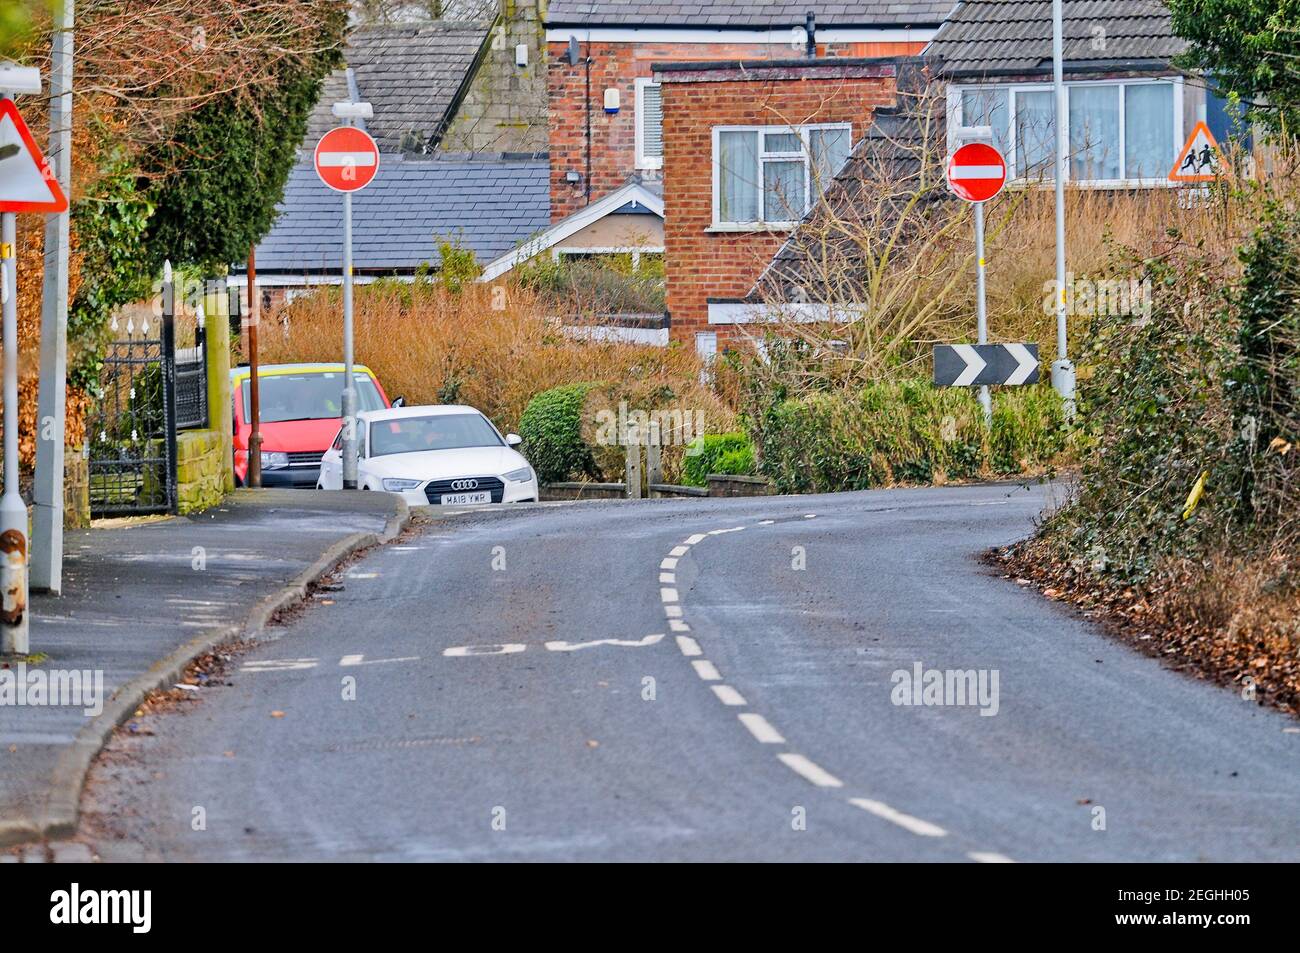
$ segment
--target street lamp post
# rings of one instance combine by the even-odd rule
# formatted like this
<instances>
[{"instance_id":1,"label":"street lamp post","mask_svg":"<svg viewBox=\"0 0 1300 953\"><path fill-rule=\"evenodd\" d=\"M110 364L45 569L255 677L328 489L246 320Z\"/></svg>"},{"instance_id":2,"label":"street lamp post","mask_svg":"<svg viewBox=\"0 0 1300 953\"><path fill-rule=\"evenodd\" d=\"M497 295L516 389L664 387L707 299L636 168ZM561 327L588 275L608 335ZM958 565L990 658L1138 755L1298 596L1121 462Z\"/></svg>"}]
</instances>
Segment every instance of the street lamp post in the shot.
<instances>
[{"instance_id":1,"label":"street lamp post","mask_svg":"<svg viewBox=\"0 0 1300 953\"><path fill-rule=\"evenodd\" d=\"M1075 367L1068 358L1066 316L1065 188L1066 160L1068 143L1066 137L1067 104L1063 76L1063 25L1062 0L1053 0L1052 6L1055 157L1054 187L1055 193L1057 359L1052 365L1051 372L1053 386L1062 399L1067 420L1072 418L1075 410Z\"/></svg>"}]
</instances>

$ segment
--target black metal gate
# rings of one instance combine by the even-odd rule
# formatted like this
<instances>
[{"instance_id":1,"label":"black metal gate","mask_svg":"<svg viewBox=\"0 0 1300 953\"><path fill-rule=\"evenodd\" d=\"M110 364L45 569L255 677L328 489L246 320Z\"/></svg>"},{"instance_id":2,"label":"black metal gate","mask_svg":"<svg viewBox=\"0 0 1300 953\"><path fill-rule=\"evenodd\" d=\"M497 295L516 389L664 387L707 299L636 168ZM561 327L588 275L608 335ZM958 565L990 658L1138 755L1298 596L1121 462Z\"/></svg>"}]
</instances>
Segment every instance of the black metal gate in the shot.
<instances>
[{"instance_id":1,"label":"black metal gate","mask_svg":"<svg viewBox=\"0 0 1300 953\"><path fill-rule=\"evenodd\" d=\"M118 336L106 347L96 409L88 422L90 504L93 517L176 512L177 500L177 375L173 310L173 290L167 282L163 289L163 319L152 316L115 319L111 328Z\"/></svg>"}]
</instances>

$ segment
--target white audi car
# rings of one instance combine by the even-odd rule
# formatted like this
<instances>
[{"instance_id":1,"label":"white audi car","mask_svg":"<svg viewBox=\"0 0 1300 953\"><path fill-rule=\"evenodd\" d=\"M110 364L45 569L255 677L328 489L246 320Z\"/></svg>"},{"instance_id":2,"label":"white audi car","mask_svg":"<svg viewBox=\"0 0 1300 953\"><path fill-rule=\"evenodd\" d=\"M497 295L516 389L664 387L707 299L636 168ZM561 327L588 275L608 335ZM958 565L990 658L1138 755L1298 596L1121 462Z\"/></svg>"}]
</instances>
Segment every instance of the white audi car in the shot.
<instances>
[{"instance_id":1,"label":"white audi car","mask_svg":"<svg viewBox=\"0 0 1300 953\"><path fill-rule=\"evenodd\" d=\"M358 489L400 493L410 505L457 505L537 501L538 485L536 474L523 456L513 448L522 441L515 433L503 436L483 414L472 407L455 405L430 405L366 411L357 414ZM342 427L329 450L322 457L318 489L342 489Z\"/></svg>"}]
</instances>

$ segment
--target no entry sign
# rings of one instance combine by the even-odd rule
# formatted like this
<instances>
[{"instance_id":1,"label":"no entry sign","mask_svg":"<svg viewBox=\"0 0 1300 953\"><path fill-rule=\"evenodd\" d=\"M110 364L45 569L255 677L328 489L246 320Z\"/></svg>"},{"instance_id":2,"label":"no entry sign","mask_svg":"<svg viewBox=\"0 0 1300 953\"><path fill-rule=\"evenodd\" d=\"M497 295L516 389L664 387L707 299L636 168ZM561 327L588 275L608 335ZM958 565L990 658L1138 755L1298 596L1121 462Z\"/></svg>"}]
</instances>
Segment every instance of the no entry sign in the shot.
<instances>
[{"instance_id":1,"label":"no entry sign","mask_svg":"<svg viewBox=\"0 0 1300 953\"><path fill-rule=\"evenodd\" d=\"M975 203L988 201L1000 192L1006 182L1006 162L1000 152L992 146L982 143L970 143L960 147L949 157L947 169L947 180L952 191L962 200Z\"/></svg>"},{"instance_id":2,"label":"no entry sign","mask_svg":"<svg viewBox=\"0 0 1300 953\"><path fill-rule=\"evenodd\" d=\"M322 137L316 147L314 157L316 170L323 183L333 190L341 192L354 192L363 188L373 180L379 165L379 152L377 144L369 134L357 127L346 126L332 129Z\"/></svg>"}]
</instances>

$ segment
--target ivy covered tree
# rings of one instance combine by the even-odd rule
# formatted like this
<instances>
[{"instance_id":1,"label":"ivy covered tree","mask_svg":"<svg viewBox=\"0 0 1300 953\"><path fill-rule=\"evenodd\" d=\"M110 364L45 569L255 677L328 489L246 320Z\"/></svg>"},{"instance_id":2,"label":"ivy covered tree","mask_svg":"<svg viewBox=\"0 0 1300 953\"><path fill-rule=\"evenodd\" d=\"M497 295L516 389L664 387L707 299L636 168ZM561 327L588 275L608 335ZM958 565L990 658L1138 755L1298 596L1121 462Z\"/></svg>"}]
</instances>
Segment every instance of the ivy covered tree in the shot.
<instances>
[{"instance_id":1,"label":"ivy covered tree","mask_svg":"<svg viewBox=\"0 0 1300 953\"><path fill-rule=\"evenodd\" d=\"M267 234L326 75L340 64L347 25L346 11L341 5L317 3L321 13L317 35L300 56L284 59L265 82L208 99L179 121L172 135L143 154L142 169L154 182L149 194L155 208L145 237L152 265L160 266L164 258L215 269L245 258L249 248Z\"/></svg>"},{"instance_id":2,"label":"ivy covered tree","mask_svg":"<svg viewBox=\"0 0 1300 953\"><path fill-rule=\"evenodd\" d=\"M1251 118L1275 131L1295 135L1300 127L1300 0L1165 0L1171 11L1174 32L1189 41L1190 48L1179 60L1180 66L1212 76L1220 90L1240 100Z\"/></svg>"}]
</instances>

